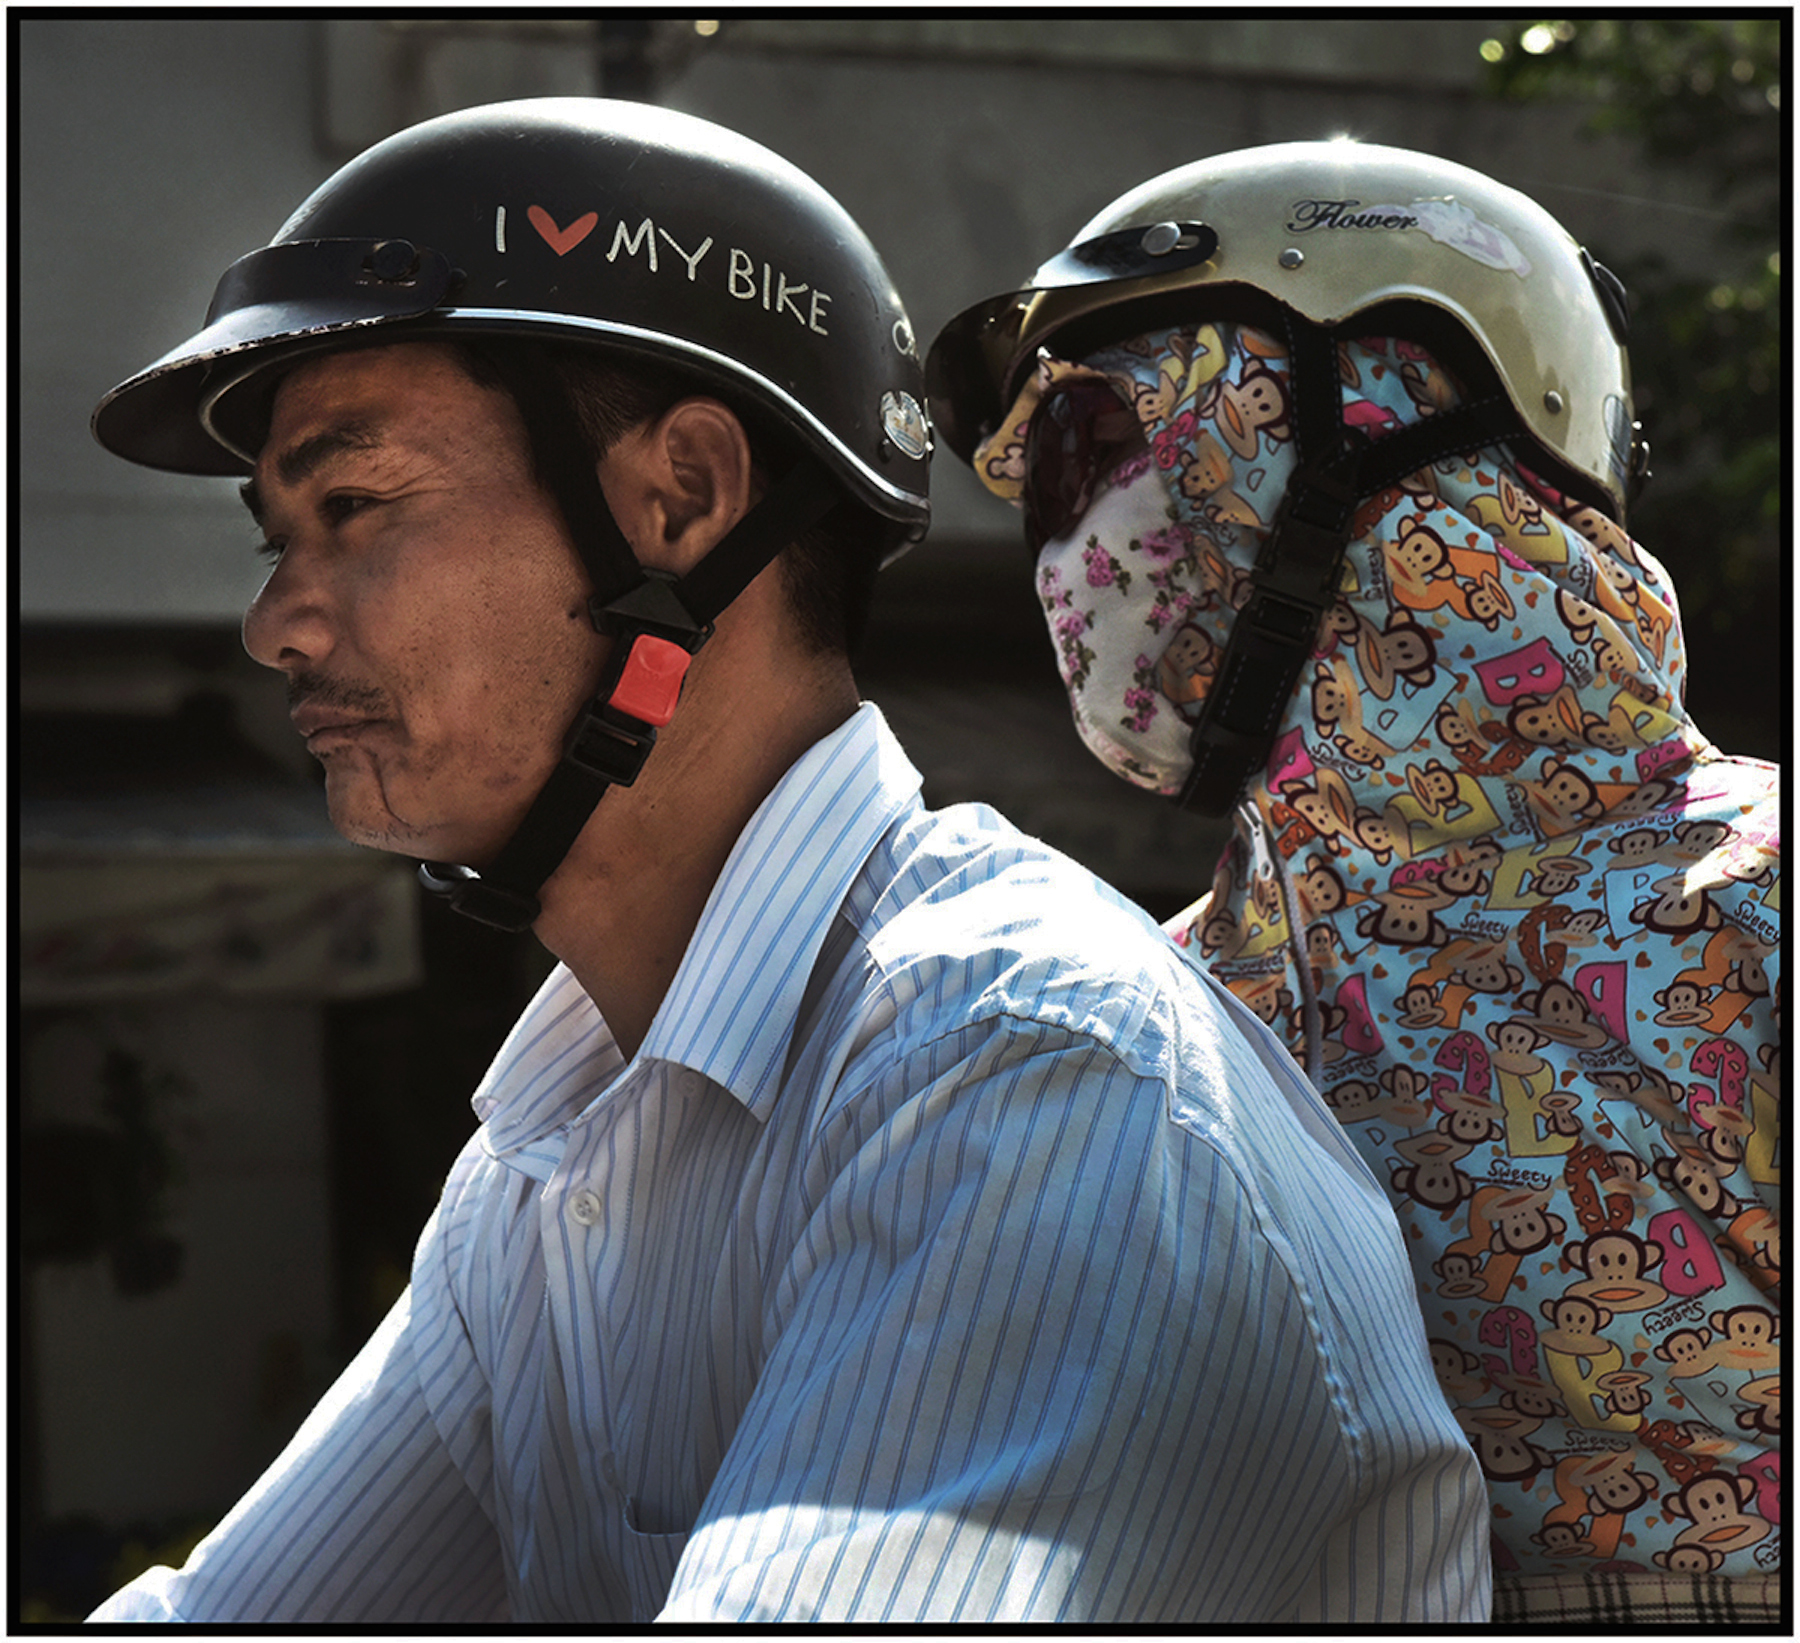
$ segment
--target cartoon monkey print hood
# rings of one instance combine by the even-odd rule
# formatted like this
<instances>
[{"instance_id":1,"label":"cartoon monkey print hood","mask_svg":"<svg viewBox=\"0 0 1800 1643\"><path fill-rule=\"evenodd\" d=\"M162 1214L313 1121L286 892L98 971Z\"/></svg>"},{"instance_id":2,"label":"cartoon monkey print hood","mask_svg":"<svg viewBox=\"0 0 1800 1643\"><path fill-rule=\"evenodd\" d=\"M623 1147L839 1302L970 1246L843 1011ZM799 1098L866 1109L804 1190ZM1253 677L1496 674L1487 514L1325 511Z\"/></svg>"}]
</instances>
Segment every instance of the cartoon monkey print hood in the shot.
<instances>
[{"instance_id":1,"label":"cartoon monkey print hood","mask_svg":"<svg viewBox=\"0 0 1800 1643\"><path fill-rule=\"evenodd\" d=\"M1206 897L1171 932L1285 1036L1396 1203L1441 1381L1491 1482L1497 1573L1769 1574L1780 1570L1779 867L1776 769L1720 755L1686 716L1677 601L1662 568L1608 519L1562 496L1514 457L1449 458L1364 501L1355 514L1341 589ZM1081 734L1101 760L1138 785L1173 793L1187 771L1186 739L1293 465L1285 348L1272 334L1220 324L1156 333L1073 362L1046 358L975 464L991 490L1020 498L1032 417L1034 461L1072 469L1052 476L1080 517L1041 549L1037 582ZM1377 337L1340 346L1345 422L1377 433L1459 403L1459 383L1412 344Z\"/></svg>"}]
</instances>

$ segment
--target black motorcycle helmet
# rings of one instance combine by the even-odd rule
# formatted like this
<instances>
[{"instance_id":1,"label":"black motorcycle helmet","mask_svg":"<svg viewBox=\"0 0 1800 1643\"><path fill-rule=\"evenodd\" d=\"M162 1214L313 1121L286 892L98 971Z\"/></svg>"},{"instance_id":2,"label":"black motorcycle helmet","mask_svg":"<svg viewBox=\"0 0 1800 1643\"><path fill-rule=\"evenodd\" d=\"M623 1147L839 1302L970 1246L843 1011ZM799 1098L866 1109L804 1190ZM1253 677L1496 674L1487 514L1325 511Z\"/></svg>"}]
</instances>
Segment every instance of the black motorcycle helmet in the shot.
<instances>
[{"instance_id":1,"label":"black motorcycle helmet","mask_svg":"<svg viewBox=\"0 0 1800 1643\"><path fill-rule=\"evenodd\" d=\"M202 330L105 395L92 419L95 437L112 452L147 466L190 474L246 475L262 435L249 387L269 365L393 326L409 336L526 333L663 360L767 410L878 520L891 557L922 536L929 518L922 368L907 314L875 250L850 215L812 179L770 150L713 123L636 102L551 97L489 105L434 118L380 142L327 179L284 223L268 246L239 259L221 278Z\"/></svg>"},{"instance_id":2,"label":"black motorcycle helmet","mask_svg":"<svg viewBox=\"0 0 1800 1643\"><path fill-rule=\"evenodd\" d=\"M106 449L145 466L200 475L248 475L264 437L275 381L297 357L374 342L518 336L667 366L772 424L800 456L700 566L679 582L640 569L612 519L570 406L556 391L520 408L594 587L593 622L615 642L600 690L569 734L566 754L512 840L485 870L425 863L421 878L471 917L516 930L537 917L537 893L609 785L634 781L716 616L790 540L832 510L858 509L885 564L926 533L929 444L919 352L902 303L867 236L821 186L771 151L716 124L636 102L554 97L483 106L429 120L378 143L323 183L263 247L225 271L200 331L106 395L93 414L93 434Z\"/></svg>"}]
</instances>

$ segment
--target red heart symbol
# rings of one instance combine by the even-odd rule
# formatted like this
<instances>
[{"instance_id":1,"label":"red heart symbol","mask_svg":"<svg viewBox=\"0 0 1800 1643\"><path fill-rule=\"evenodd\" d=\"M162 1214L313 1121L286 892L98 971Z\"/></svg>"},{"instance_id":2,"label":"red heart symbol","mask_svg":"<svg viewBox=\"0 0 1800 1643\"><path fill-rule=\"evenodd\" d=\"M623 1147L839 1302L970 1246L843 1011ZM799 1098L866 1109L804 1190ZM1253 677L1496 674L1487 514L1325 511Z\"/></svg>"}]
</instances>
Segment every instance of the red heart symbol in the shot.
<instances>
[{"instance_id":1,"label":"red heart symbol","mask_svg":"<svg viewBox=\"0 0 1800 1643\"><path fill-rule=\"evenodd\" d=\"M559 228L552 216L540 206L533 205L528 208L528 219L546 243L559 257L565 255L587 237L598 224L597 213L591 211L576 219L565 229Z\"/></svg>"}]
</instances>

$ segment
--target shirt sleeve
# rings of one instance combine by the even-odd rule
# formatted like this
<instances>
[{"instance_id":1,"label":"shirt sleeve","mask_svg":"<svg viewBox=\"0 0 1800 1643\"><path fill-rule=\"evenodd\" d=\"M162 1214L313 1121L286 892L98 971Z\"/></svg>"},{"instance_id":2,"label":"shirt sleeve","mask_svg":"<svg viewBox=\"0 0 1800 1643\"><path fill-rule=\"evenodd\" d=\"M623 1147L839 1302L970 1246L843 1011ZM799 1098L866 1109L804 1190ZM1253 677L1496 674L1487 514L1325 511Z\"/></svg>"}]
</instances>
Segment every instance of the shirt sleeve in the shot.
<instances>
[{"instance_id":1,"label":"shirt sleeve","mask_svg":"<svg viewBox=\"0 0 1800 1643\"><path fill-rule=\"evenodd\" d=\"M1217 1140L1170 1120L1170 1088L1060 1030L1020 1024L1006 1031L939 1042L831 1119L808 1169L803 1226L770 1282L767 1363L677 1567L664 1621L1175 1623L1349 1615L1356 1585L1387 1592L1363 1617L1485 1619L1481 1482L1425 1368L1421 1332L1408 1394L1430 1400L1423 1440L1374 1431L1321 1336L1333 1326L1264 1224L1259 1196ZM1367 1215L1370 1195L1334 1164L1316 1159L1315 1213ZM1335 1599L1320 1600L1321 1568L1342 1574ZM1418 1502L1415 1515L1386 1509L1394 1489Z\"/></svg>"},{"instance_id":2,"label":"shirt sleeve","mask_svg":"<svg viewBox=\"0 0 1800 1643\"><path fill-rule=\"evenodd\" d=\"M281 1455L179 1570L155 1567L107 1600L88 1620L248 1624L278 1623L502 1621L508 1617L504 1573L492 1522L444 1443L420 1382L413 1341L409 1290L310 1416Z\"/></svg>"}]
</instances>

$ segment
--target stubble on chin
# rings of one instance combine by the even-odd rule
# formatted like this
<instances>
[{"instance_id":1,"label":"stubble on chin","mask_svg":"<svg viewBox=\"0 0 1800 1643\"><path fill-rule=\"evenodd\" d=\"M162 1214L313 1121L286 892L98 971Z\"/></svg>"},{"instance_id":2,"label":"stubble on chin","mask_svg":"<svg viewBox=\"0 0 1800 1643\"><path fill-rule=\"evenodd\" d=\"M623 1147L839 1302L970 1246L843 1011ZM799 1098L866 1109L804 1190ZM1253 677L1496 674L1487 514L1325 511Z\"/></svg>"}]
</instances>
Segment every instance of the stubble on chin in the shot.
<instances>
[{"instance_id":1,"label":"stubble on chin","mask_svg":"<svg viewBox=\"0 0 1800 1643\"><path fill-rule=\"evenodd\" d=\"M342 749L324 757L327 811L334 829L351 844L397 854L429 855L422 831L394 814L376 763L360 750Z\"/></svg>"},{"instance_id":2,"label":"stubble on chin","mask_svg":"<svg viewBox=\"0 0 1800 1643\"><path fill-rule=\"evenodd\" d=\"M366 748L336 750L325 759L328 810L333 827L348 841L359 846L423 860L454 862L481 870L493 860L523 818L532 789L523 773L501 781L477 779L460 790L479 794L481 805L453 804L441 791L434 812L429 771L420 772L409 759L392 760ZM509 793L511 803L495 807L496 787ZM505 815L471 814L472 808L484 812L504 809ZM448 783L448 792L458 791L457 784Z\"/></svg>"}]
</instances>

